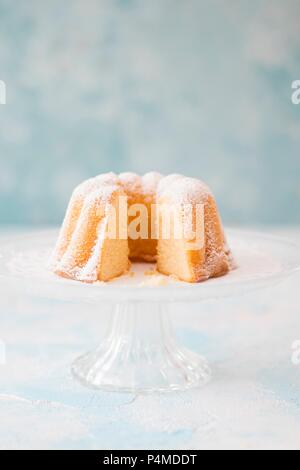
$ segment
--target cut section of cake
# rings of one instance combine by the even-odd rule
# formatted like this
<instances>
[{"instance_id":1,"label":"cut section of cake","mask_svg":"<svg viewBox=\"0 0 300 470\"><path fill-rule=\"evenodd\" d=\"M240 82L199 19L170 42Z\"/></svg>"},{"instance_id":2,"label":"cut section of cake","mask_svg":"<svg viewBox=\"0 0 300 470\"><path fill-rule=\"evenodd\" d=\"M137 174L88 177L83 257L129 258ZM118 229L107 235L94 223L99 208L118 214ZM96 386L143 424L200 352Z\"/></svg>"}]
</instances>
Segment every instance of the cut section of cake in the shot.
<instances>
[{"instance_id":1,"label":"cut section of cake","mask_svg":"<svg viewBox=\"0 0 300 470\"><path fill-rule=\"evenodd\" d=\"M134 173L124 173L120 174L120 179L122 186L128 197L128 230L130 257L133 261L139 261L154 262L157 258L157 239L155 236L155 210L157 187L163 176L156 172L150 172L141 177Z\"/></svg>"},{"instance_id":2,"label":"cut section of cake","mask_svg":"<svg viewBox=\"0 0 300 470\"><path fill-rule=\"evenodd\" d=\"M158 210L158 222L159 228L157 266L158 271L167 275L172 275L184 281L193 283L224 275L232 268L232 259L230 251L227 246L220 218L214 198L209 188L199 180L178 175L172 175L162 180L158 188L157 206Z\"/></svg>"}]
</instances>

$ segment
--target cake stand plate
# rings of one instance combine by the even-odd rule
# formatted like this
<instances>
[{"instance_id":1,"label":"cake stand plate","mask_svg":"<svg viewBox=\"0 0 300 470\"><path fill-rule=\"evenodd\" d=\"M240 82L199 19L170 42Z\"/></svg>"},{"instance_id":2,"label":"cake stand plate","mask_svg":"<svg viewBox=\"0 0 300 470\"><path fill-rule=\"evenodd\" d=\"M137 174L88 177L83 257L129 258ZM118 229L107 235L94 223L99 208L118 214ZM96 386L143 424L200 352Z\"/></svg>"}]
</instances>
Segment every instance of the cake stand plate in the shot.
<instances>
[{"instance_id":1,"label":"cake stand plate","mask_svg":"<svg viewBox=\"0 0 300 470\"><path fill-rule=\"evenodd\" d=\"M285 240L264 234L246 231L227 230L228 240L237 264L237 269L224 277L197 284L190 284L155 273L155 265L141 263L133 265L129 274L108 283L85 284L60 278L52 274L47 268L47 262L57 236L57 231L36 232L12 239L1 238L0 259L0 286L17 293L44 298L53 298L63 301L91 302L98 306L103 302L110 302L114 304L114 312L111 316L109 334L97 349L78 358L72 365L72 373L82 384L97 389L114 391L143 392L182 390L207 384L211 377L211 372L206 359L178 345L171 323L170 310L173 302L199 302L203 300L231 297L269 286L284 279L299 270L300 262L300 251L299 247Z\"/></svg>"}]
</instances>

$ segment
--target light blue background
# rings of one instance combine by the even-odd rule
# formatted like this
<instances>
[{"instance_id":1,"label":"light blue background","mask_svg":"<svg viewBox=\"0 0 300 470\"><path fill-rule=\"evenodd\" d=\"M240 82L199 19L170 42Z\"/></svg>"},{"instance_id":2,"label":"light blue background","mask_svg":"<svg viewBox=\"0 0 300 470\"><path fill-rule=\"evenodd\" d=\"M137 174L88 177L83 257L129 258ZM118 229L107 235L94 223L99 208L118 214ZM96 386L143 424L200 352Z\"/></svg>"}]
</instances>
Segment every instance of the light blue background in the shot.
<instances>
[{"instance_id":1,"label":"light blue background","mask_svg":"<svg viewBox=\"0 0 300 470\"><path fill-rule=\"evenodd\" d=\"M7 104L0 107L0 223L35 224L60 223L72 188L83 179L101 172L130 170L141 172L153 169L168 173L175 171L197 176L207 181L216 193L226 223L300 223L300 107L291 103L291 82L300 78L300 0L150 0L13 0L0 0L0 78L7 83Z\"/></svg>"}]
</instances>

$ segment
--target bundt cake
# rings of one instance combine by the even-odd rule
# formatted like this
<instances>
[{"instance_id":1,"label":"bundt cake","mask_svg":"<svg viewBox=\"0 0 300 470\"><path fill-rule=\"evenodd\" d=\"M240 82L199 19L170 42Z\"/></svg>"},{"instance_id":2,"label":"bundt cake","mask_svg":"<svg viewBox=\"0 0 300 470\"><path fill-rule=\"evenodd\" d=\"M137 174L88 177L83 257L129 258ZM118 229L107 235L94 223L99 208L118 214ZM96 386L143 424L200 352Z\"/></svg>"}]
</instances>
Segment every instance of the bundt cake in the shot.
<instances>
[{"instance_id":1,"label":"bundt cake","mask_svg":"<svg viewBox=\"0 0 300 470\"><path fill-rule=\"evenodd\" d=\"M157 262L157 269L160 273L173 276L183 281L194 283L202 281L228 273L232 267L232 255L227 245L215 200L209 188L199 180L175 174L164 177L157 173L152 172L141 177L133 173L123 173L118 176L113 173L104 174L88 180L79 185L73 192L54 252L50 262L51 270L61 276L85 282L108 281L127 272L131 261Z\"/></svg>"}]
</instances>

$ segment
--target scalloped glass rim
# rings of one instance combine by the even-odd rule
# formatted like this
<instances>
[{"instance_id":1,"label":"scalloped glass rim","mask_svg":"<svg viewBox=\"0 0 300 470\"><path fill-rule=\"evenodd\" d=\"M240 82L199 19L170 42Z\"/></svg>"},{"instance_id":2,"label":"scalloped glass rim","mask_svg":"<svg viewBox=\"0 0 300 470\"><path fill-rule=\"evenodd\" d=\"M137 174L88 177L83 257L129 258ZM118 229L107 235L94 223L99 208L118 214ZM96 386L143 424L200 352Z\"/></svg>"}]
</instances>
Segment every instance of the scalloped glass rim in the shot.
<instances>
[{"instance_id":1,"label":"scalloped glass rim","mask_svg":"<svg viewBox=\"0 0 300 470\"><path fill-rule=\"evenodd\" d=\"M169 302L181 302L205 300L244 294L252 290L267 287L282 280L300 270L300 246L287 240L266 233L244 230L226 230L228 241L238 264L238 268L226 276L197 284L191 284L175 280L161 276L166 285L151 284L151 278L143 273L150 265L140 264L134 265L135 277L124 276L106 284L102 283L86 284L61 278L49 272L46 267L46 254L51 252L57 235L57 230L48 230L29 233L24 236L18 235L13 238L2 236L0 240L0 283L17 293L26 293L34 296L57 299L67 301L81 301L130 302L134 301Z\"/></svg>"}]
</instances>

